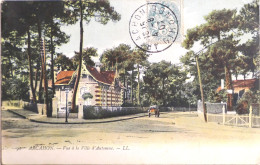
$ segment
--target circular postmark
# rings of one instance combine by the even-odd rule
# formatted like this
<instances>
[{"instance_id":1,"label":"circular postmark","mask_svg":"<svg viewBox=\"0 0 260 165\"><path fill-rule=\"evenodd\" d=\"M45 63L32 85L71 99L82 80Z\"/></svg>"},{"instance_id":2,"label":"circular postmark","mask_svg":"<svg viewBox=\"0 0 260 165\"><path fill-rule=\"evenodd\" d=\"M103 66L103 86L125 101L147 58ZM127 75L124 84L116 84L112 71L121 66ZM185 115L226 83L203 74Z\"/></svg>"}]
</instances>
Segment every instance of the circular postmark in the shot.
<instances>
[{"instance_id":1,"label":"circular postmark","mask_svg":"<svg viewBox=\"0 0 260 165\"><path fill-rule=\"evenodd\" d=\"M155 53L163 51L170 47L174 42L177 38L179 29L178 22L177 18L174 12L168 7L160 3L148 3L141 6L137 9L135 11L132 15L129 24L129 31L131 38L135 45L141 49L151 53Z\"/></svg>"}]
</instances>

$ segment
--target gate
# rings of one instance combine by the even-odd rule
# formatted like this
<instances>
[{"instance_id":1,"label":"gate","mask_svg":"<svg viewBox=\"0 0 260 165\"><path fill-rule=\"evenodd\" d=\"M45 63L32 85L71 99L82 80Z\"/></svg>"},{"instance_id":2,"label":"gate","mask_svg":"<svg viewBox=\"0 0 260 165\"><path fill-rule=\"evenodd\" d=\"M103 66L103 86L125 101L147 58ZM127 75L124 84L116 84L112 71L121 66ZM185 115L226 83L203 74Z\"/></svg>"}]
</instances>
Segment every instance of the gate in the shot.
<instances>
[{"instance_id":1,"label":"gate","mask_svg":"<svg viewBox=\"0 0 260 165\"><path fill-rule=\"evenodd\" d=\"M239 114L227 114L225 113L225 109L224 105L222 110L223 110L222 114L213 114L207 113L207 121L210 122L214 122L225 125L240 126L252 128L252 127L256 127L260 128L260 116L253 114L252 106L250 106L249 113L250 114L237 115Z\"/></svg>"},{"instance_id":2,"label":"gate","mask_svg":"<svg viewBox=\"0 0 260 165\"><path fill-rule=\"evenodd\" d=\"M225 115L225 119L224 124L229 125L244 126L250 127L249 126L249 115L240 115L234 114L236 115Z\"/></svg>"}]
</instances>

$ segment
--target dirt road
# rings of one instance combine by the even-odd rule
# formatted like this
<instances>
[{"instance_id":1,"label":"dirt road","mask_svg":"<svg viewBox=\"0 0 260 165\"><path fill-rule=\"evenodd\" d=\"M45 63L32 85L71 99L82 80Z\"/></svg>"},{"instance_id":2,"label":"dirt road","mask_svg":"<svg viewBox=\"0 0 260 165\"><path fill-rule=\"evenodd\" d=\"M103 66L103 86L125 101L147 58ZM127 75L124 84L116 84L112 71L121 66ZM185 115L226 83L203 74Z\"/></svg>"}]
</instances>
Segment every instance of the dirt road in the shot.
<instances>
[{"instance_id":1,"label":"dirt road","mask_svg":"<svg viewBox=\"0 0 260 165\"><path fill-rule=\"evenodd\" d=\"M20 118L6 111L2 111L2 138L3 160L8 163L14 163L21 160L27 164L31 162L50 163L58 162L61 163L117 163L123 164L130 163L139 163L149 164L154 163L158 164L167 163L223 163L227 164L234 163L260 163L260 129L252 128L235 127L219 125L215 123L205 123L199 119L195 113L186 112L172 113L162 113L160 118L150 117L152 118L145 117L111 123L89 124L64 125L42 124L29 122L28 120ZM16 154L15 158L10 156Z\"/></svg>"}]
</instances>

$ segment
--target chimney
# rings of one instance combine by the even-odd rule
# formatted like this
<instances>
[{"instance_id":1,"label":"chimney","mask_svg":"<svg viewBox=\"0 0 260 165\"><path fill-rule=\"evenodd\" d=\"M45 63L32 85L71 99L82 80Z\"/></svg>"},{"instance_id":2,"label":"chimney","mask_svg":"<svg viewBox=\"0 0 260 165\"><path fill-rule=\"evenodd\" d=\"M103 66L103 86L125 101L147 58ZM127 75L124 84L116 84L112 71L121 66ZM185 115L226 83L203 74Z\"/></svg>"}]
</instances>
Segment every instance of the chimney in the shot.
<instances>
[{"instance_id":1,"label":"chimney","mask_svg":"<svg viewBox=\"0 0 260 165\"><path fill-rule=\"evenodd\" d=\"M96 62L95 65L96 70L100 73L100 69L102 65L101 64L100 62Z\"/></svg>"},{"instance_id":2,"label":"chimney","mask_svg":"<svg viewBox=\"0 0 260 165\"><path fill-rule=\"evenodd\" d=\"M59 65L55 66L54 67L54 81L56 81L57 76L60 72L61 70L61 66Z\"/></svg>"},{"instance_id":3,"label":"chimney","mask_svg":"<svg viewBox=\"0 0 260 165\"><path fill-rule=\"evenodd\" d=\"M221 89L224 89L224 79L221 79Z\"/></svg>"}]
</instances>

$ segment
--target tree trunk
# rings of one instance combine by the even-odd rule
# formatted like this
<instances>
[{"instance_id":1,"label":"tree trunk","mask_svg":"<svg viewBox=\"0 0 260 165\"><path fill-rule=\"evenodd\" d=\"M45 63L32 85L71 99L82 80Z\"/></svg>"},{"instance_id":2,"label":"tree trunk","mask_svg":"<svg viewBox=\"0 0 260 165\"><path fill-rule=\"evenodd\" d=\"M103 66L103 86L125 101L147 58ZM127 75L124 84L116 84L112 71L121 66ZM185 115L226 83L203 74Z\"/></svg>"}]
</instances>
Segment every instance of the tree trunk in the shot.
<instances>
[{"instance_id":1,"label":"tree trunk","mask_svg":"<svg viewBox=\"0 0 260 165\"><path fill-rule=\"evenodd\" d=\"M39 92L39 99L38 97L40 103L42 100L42 88L43 74L43 66L41 65L40 79L39 84L38 90ZM42 62L41 61L41 63L42 63Z\"/></svg>"},{"instance_id":2,"label":"tree trunk","mask_svg":"<svg viewBox=\"0 0 260 165\"><path fill-rule=\"evenodd\" d=\"M124 87L125 89L126 85L126 79L125 78L126 70L124 68L124 75L123 79ZM126 90L124 89L124 93L123 98L123 102L125 105L126 97Z\"/></svg>"},{"instance_id":3,"label":"tree trunk","mask_svg":"<svg viewBox=\"0 0 260 165\"><path fill-rule=\"evenodd\" d=\"M162 84L162 96L163 102L163 106L165 106L164 92L165 84L165 79L163 77Z\"/></svg>"},{"instance_id":4,"label":"tree trunk","mask_svg":"<svg viewBox=\"0 0 260 165\"><path fill-rule=\"evenodd\" d=\"M74 85L73 95L72 100L72 112L75 112L76 111L75 106L76 108L76 98L77 94L78 86L80 79L81 72L82 62L82 55L83 39L83 20L82 5L82 1L80 0L80 45L79 60L80 60L79 62L78 71L75 84Z\"/></svg>"},{"instance_id":5,"label":"tree trunk","mask_svg":"<svg viewBox=\"0 0 260 165\"><path fill-rule=\"evenodd\" d=\"M51 43L51 73L52 87L52 93L53 91L52 96L53 97L55 93L54 76L54 52L53 37L53 22L51 22L51 39L50 37Z\"/></svg>"},{"instance_id":6,"label":"tree trunk","mask_svg":"<svg viewBox=\"0 0 260 165\"><path fill-rule=\"evenodd\" d=\"M233 90L232 83L231 74L229 69L226 63L225 68L225 72L226 86L227 90ZM228 95L227 102L227 109L228 111L232 111L233 103L233 94L229 93Z\"/></svg>"},{"instance_id":7,"label":"tree trunk","mask_svg":"<svg viewBox=\"0 0 260 165\"><path fill-rule=\"evenodd\" d=\"M137 74L138 79L137 90L137 103L140 107L140 76L139 65L138 63L137 68L138 74L137 72L138 76Z\"/></svg>"},{"instance_id":8,"label":"tree trunk","mask_svg":"<svg viewBox=\"0 0 260 165\"><path fill-rule=\"evenodd\" d=\"M37 66L35 76L35 86L34 86L36 90L37 88L38 81L37 83L38 79L38 74L40 67L40 65L37 61Z\"/></svg>"},{"instance_id":9,"label":"tree trunk","mask_svg":"<svg viewBox=\"0 0 260 165\"><path fill-rule=\"evenodd\" d=\"M11 56L8 56L10 68L10 77L13 78L13 69L11 60Z\"/></svg>"},{"instance_id":10,"label":"tree trunk","mask_svg":"<svg viewBox=\"0 0 260 165\"><path fill-rule=\"evenodd\" d=\"M45 99L44 98L46 106L47 117L51 117L52 115L52 111L49 107L48 92L48 81L46 69L46 59L45 46L45 42L43 38L43 56L44 56L43 60L44 58L43 65L44 66L43 69L44 85Z\"/></svg>"},{"instance_id":11,"label":"tree trunk","mask_svg":"<svg viewBox=\"0 0 260 165\"><path fill-rule=\"evenodd\" d=\"M38 97L40 103L42 100L41 101L42 97L42 88L43 74L44 70L43 72L44 68L43 70L44 66L43 62L44 64L43 60L44 61L42 54L41 57L41 70L40 77L39 90L38 88L39 94L39 99ZM41 37L42 39L41 32L41 28L39 20L38 19L37 26L38 30L38 34L39 38L38 38L40 46L41 48ZM41 53L41 50L38 51Z\"/></svg>"},{"instance_id":12,"label":"tree trunk","mask_svg":"<svg viewBox=\"0 0 260 165\"><path fill-rule=\"evenodd\" d=\"M33 86L33 73L31 61L31 45L30 41L31 43L30 39L31 41L30 36L30 30L29 27L27 32L28 34L28 56L29 72L30 84L31 90L33 97L33 103L36 103L36 101L35 88Z\"/></svg>"},{"instance_id":13,"label":"tree trunk","mask_svg":"<svg viewBox=\"0 0 260 165\"><path fill-rule=\"evenodd\" d=\"M235 71L235 75L236 81L238 79L238 75L237 71Z\"/></svg>"},{"instance_id":14,"label":"tree trunk","mask_svg":"<svg viewBox=\"0 0 260 165\"><path fill-rule=\"evenodd\" d=\"M51 43L50 47L51 45L51 77L52 85L51 89L52 87L52 91L51 98L52 98L54 97L55 93L54 77L54 52L53 37L53 23L51 20L51 32L50 32L51 34L50 39ZM52 99L50 101L50 108L52 112L53 108Z\"/></svg>"},{"instance_id":15,"label":"tree trunk","mask_svg":"<svg viewBox=\"0 0 260 165\"><path fill-rule=\"evenodd\" d=\"M130 93L131 100L132 105L133 103L133 78L134 78L133 74L133 70L132 69L131 82L131 95Z\"/></svg>"}]
</instances>

